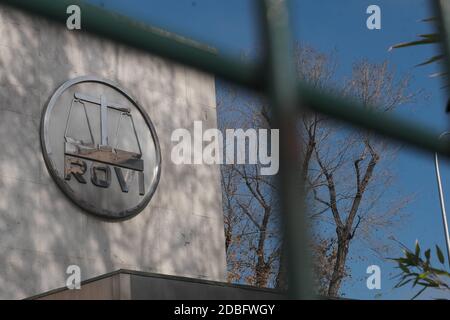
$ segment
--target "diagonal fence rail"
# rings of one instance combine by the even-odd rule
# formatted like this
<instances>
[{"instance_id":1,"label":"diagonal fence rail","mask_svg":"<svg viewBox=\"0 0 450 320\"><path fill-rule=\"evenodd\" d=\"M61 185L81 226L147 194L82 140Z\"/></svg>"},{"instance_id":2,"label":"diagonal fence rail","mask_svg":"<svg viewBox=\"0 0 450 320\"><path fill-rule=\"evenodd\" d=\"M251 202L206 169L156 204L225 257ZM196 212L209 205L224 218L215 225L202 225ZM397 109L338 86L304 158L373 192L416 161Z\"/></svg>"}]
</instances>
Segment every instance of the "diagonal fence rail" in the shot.
<instances>
[{"instance_id":1,"label":"diagonal fence rail","mask_svg":"<svg viewBox=\"0 0 450 320\"><path fill-rule=\"evenodd\" d=\"M280 195L285 226L289 264L289 287L292 298L312 298L310 283L307 243L307 234L302 197L302 184L298 168L300 162L298 149L301 147L295 133L295 117L306 109L327 115L357 127L368 130L392 139L429 152L437 152L445 156L450 156L450 145L446 142L438 139L439 134L431 130L389 115L361 106L354 102L320 92L299 81L293 70L292 40L290 30L286 0L258 0L263 38L263 60L259 63L250 63L221 56L213 49L194 41L148 25L89 4L80 0L0 0L2 2L65 23L67 18L66 10L68 6L76 4L81 8L83 25L82 29L114 40L215 75L241 86L266 94L271 102L274 118L274 126L280 128ZM430 0L437 10L446 42L445 48L448 49L448 32L450 28L450 2L443 0Z\"/></svg>"}]
</instances>

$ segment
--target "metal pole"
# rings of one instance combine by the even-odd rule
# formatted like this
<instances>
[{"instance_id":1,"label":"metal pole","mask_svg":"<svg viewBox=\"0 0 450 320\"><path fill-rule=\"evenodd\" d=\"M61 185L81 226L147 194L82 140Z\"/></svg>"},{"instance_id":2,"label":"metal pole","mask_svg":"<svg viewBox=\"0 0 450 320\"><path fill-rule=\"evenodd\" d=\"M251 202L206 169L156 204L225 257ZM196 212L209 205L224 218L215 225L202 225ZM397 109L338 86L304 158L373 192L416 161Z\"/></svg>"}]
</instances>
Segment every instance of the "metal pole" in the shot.
<instances>
[{"instance_id":1,"label":"metal pole","mask_svg":"<svg viewBox=\"0 0 450 320\"><path fill-rule=\"evenodd\" d=\"M442 217L446 242L448 260L449 266L450 264L450 238L448 225L446 213L444 196L443 191L440 172L439 165L438 157L438 153L436 151L435 156L435 165L436 175L438 187L440 202ZM439 137L439 139L443 138L446 135L450 134L450 132L443 132Z\"/></svg>"}]
</instances>

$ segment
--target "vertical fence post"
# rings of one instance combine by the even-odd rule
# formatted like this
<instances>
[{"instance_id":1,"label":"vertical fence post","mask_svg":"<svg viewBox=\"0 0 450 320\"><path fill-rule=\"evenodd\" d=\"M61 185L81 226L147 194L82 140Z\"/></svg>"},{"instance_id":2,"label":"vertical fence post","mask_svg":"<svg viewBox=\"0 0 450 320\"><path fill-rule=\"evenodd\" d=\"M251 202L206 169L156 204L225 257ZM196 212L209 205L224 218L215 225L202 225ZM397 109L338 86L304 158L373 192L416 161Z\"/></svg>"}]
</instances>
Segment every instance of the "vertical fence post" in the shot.
<instances>
[{"instance_id":1,"label":"vertical fence post","mask_svg":"<svg viewBox=\"0 0 450 320\"><path fill-rule=\"evenodd\" d=\"M294 59L292 39L290 35L288 13L286 1L282 0L261 0L262 10L262 22L263 26L266 63L268 67L266 81L268 96L270 100L273 119L272 127L280 129L280 156L279 193L281 204L281 211L283 219L284 239L286 244L288 287L290 297L294 299L307 299L312 297L311 282L309 267L308 237L307 233L305 208L303 200L303 183L301 177L301 158L299 133L297 127L299 116L298 107L299 103L296 85L297 81L297 74Z\"/></svg>"}]
</instances>

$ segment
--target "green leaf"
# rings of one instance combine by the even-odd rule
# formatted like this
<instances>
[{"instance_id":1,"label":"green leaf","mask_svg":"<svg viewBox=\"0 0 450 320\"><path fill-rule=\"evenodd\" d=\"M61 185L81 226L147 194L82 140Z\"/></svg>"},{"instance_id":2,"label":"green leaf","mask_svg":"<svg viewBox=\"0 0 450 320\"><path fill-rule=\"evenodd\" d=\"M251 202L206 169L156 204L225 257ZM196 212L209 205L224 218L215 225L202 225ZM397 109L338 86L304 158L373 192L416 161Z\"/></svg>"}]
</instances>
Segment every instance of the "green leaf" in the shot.
<instances>
[{"instance_id":1,"label":"green leaf","mask_svg":"<svg viewBox=\"0 0 450 320\"><path fill-rule=\"evenodd\" d=\"M413 253L407 251L406 253L405 251L406 256L406 259L405 264L408 265L412 266L416 266L418 261L417 261L416 257Z\"/></svg>"},{"instance_id":2,"label":"green leaf","mask_svg":"<svg viewBox=\"0 0 450 320\"><path fill-rule=\"evenodd\" d=\"M447 272L447 271L439 269L434 268L430 268L430 271L438 275L440 275L450 277L450 273Z\"/></svg>"},{"instance_id":3,"label":"green leaf","mask_svg":"<svg viewBox=\"0 0 450 320\"><path fill-rule=\"evenodd\" d=\"M433 39L421 39L423 40L419 40L408 42L406 42L391 46L389 49L390 52L393 49L402 48L407 47L420 45L431 44L436 42L438 42Z\"/></svg>"},{"instance_id":4,"label":"green leaf","mask_svg":"<svg viewBox=\"0 0 450 320\"><path fill-rule=\"evenodd\" d=\"M428 288L426 287L424 287L415 295L414 296L411 300L414 300L416 298Z\"/></svg>"},{"instance_id":5,"label":"green leaf","mask_svg":"<svg viewBox=\"0 0 450 320\"><path fill-rule=\"evenodd\" d=\"M399 288L407 284L413 280L414 279L408 279L400 281L396 286L395 284L395 288Z\"/></svg>"},{"instance_id":6,"label":"green leaf","mask_svg":"<svg viewBox=\"0 0 450 320\"><path fill-rule=\"evenodd\" d=\"M430 78L441 77L445 76L449 73L445 72L440 72L436 73L429 75Z\"/></svg>"},{"instance_id":7,"label":"green leaf","mask_svg":"<svg viewBox=\"0 0 450 320\"><path fill-rule=\"evenodd\" d=\"M404 265L400 263L399 264L399 268L405 273L410 273L410 270Z\"/></svg>"},{"instance_id":8,"label":"green leaf","mask_svg":"<svg viewBox=\"0 0 450 320\"><path fill-rule=\"evenodd\" d=\"M427 249L424 254L428 263L429 259L430 261L431 254L431 250L429 249Z\"/></svg>"},{"instance_id":9,"label":"green leaf","mask_svg":"<svg viewBox=\"0 0 450 320\"><path fill-rule=\"evenodd\" d=\"M419 275L419 279L423 279L427 278L427 277L429 274L429 272L424 272L426 273L423 273Z\"/></svg>"},{"instance_id":10,"label":"green leaf","mask_svg":"<svg viewBox=\"0 0 450 320\"><path fill-rule=\"evenodd\" d=\"M404 258L387 258L387 260L393 260L391 261L401 262L403 263L407 260Z\"/></svg>"},{"instance_id":11,"label":"green leaf","mask_svg":"<svg viewBox=\"0 0 450 320\"><path fill-rule=\"evenodd\" d=\"M415 66L417 67L427 65L437 61L441 60L445 58L445 55L436 55L429 59L424 62L417 65Z\"/></svg>"},{"instance_id":12,"label":"green leaf","mask_svg":"<svg viewBox=\"0 0 450 320\"><path fill-rule=\"evenodd\" d=\"M425 39L429 39L432 40L436 42L440 41L440 35L437 33L434 33L430 34L422 34L418 36Z\"/></svg>"},{"instance_id":13,"label":"green leaf","mask_svg":"<svg viewBox=\"0 0 450 320\"><path fill-rule=\"evenodd\" d=\"M440 248L438 248L440 247L436 245L436 250L439 261L442 264L444 264L445 260L444 256Z\"/></svg>"},{"instance_id":14,"label":"green leaf","mask_svg":"<svg viewBox=\"0 0 450 320\"><path fill-rule=\"evenodd\" d=\"M436 17L429 17L431 18L426 18L419 21L421 22L431 22L438 21L438 18Z\"/></svg>"},{"instance_id":15,"label":"green leaf","mask_svg":"<svg viewBox=\"0 0 450 320\"><path fill-rule=\"evenodd\" d=\"M427 288L432 287L430 288L435 288L439 287L439 284L432 282L418 282L419 285Z\"/></svg>"},{"instance_id":16,"label":"green leaf","mask_svg":"<svg viewBox=\"0 0 450 320\"><path fill-rule=\"evenodd\" d=\"M439 287L440 283L440 282L437 281L432 279L426 278L422 279L428 283L428 286L433 287Z\"/></svg>"},{"instance_id":17,"label":"green leaf","mask_svg":"<svg viewBox=\"0 0 450 320\"><path fill-rule=\"evenodd\" d=\"M415 256L418 257L420 256L420 248L418 240L416 240L415 247Z\"/></svg>"}]
</instances>

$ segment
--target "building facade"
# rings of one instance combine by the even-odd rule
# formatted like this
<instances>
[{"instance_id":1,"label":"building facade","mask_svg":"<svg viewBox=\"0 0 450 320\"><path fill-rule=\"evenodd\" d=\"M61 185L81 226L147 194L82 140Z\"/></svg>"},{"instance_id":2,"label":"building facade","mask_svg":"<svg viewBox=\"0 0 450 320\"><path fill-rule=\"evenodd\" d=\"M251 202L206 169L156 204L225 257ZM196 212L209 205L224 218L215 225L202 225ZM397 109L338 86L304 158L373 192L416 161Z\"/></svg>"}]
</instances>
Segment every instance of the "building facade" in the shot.
<instances>
[{"instance_id":1,"label":"building facade","mask_svg":"<svg viewBox=\"0 0 450 320\"><path fill-rule=\"evenodd\" d=\"M178 128L193 130L193 121L203 121L203 129L217 127L215 84L213 77L122 45L77 30L69 31L66 27L0 4L0 298L16 299L27 297L65 286L68 265L80 266L82 280L123 269L220 281L225 281L226 267L219 166L202 164L196 165L174 165L171 160L171 133ZM96 217L79 207L60 190L46 167L40 141L41 117L55 90L68 80L89 75L116 83L134 98L150 118L158 137L161 153L161 169L159 182L150 202L138 215L126 220L110 221Z\"/></svg>"}]
</instances>

